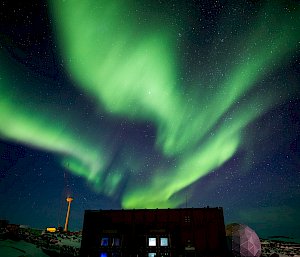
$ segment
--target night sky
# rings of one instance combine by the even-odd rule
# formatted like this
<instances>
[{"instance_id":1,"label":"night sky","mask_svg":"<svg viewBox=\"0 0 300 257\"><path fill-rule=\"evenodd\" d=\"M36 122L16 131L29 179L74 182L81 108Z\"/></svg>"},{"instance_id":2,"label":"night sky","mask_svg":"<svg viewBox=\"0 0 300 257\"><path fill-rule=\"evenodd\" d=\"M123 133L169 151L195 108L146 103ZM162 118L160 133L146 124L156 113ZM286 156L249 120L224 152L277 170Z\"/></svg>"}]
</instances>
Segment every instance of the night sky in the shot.
<instances>
[{"instance_id":1,"label":"night sky","mask_svg":"<svg viewBox=\"0 0 300 257\"><path fill-rule=\"evenodd\" d=\"M95 0L85 1L75 0L31 1L3 0L0 8L0 217L15 223L39 227L63 225L67 204L65 200L67 196L75 197L71 207L70 230L82 229L84 209L161 208L220 206L224 208L225 223L238 222L248 225L262 237L279 235L292 237L300 241L300 51L300 6L298 1L213 1L177 0L167 1L147 0L141 1Z\"/></svg>"}]
</instances>

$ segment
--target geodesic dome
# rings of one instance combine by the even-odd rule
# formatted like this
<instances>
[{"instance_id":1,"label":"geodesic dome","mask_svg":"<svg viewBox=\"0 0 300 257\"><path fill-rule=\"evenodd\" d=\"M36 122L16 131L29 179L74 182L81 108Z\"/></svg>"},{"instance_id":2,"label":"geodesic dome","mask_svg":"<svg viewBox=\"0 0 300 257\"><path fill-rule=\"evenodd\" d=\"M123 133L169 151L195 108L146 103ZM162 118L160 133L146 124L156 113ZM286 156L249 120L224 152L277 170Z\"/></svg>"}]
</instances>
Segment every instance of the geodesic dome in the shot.
<instances>
[{"instance_id":1,"label":"geodesic dome","mask_svg":"<svg viewBox=\"0 0 300 257\"><path fill-rule=\"evenodd\" d=\"M249 227L245 225L241 224L234 223L226 226L226 234L228 246L229 246L230 250L234 256L239 257L260 257L261 253L261 244L259 238L255 232Z\"/></svg>"}]
</instances>

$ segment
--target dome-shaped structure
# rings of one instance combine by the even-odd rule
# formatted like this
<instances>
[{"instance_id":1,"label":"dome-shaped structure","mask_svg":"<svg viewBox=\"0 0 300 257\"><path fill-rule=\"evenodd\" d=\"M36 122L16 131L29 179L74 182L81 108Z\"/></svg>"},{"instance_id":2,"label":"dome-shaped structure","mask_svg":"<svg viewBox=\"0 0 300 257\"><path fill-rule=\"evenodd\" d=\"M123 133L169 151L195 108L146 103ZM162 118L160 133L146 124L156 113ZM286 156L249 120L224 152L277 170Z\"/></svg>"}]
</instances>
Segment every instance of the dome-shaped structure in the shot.
<instances>
[{"instance_id":1,"label":"dome-shaped structure","mask_svg":"<svg viewBox=\"0 0 300 257\"><path fill-rule=\"evenodd\" d=\"M259 238L255 232L251 228L247 226L242 224L233 223L226 226L226 234L228 246L229 246L230 250L234 256L239 257L260 257L261 253L261 244Z\"/></svg>"}]
</instances>

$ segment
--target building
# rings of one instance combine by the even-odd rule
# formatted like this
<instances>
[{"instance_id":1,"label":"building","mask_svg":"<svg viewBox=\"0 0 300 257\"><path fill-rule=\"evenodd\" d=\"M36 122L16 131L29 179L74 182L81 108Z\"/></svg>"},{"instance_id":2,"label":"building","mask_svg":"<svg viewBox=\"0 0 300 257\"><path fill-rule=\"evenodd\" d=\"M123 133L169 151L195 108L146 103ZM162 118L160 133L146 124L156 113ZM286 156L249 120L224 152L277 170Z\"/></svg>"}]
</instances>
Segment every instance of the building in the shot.
<instances>
[{"instance_id":1,"label":"building","mask_svg":"<svg viewBox=\"0 0 300 257\"><path fill-rule=\"evenodd\" d=\"M116 257L120 256L125 257L133 256L156 257L204 256L219 257L227 256L225 230L223 212L223 208L211 208L163 209L114 210L100 210L96 211L86 210L85 212L82 236L81 253L81 257Z\"/></svg>"}]
</instances>

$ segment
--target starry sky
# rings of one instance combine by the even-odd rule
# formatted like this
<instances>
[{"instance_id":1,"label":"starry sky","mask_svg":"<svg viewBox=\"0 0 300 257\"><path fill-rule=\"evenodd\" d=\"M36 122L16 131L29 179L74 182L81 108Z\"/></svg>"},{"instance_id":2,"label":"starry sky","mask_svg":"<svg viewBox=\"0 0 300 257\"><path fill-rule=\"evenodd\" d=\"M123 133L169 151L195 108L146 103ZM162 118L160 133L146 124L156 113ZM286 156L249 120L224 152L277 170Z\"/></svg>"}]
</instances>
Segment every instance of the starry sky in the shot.
<instances>
[{"instance_id":1,"label":"starry sky","mask_svg":"<svg viewBox=\"0 0 300 257\"><path fill-rule=\"evenodd\" d=\"M70 229L81 229L84 209L100 209L163 208L220 206L224 208L225 223L237 222L249 225L262 237L278 235L288 236L300 241L300 120L300 52L300 6L298 1L240 1L218 0L214 1L104 0L11 1L3 0L0 11L0 217L16 223L39 227L63 225L67 205L65 201L66 196L74 197L71 208Z\"/></svg>"}]
</instances>

